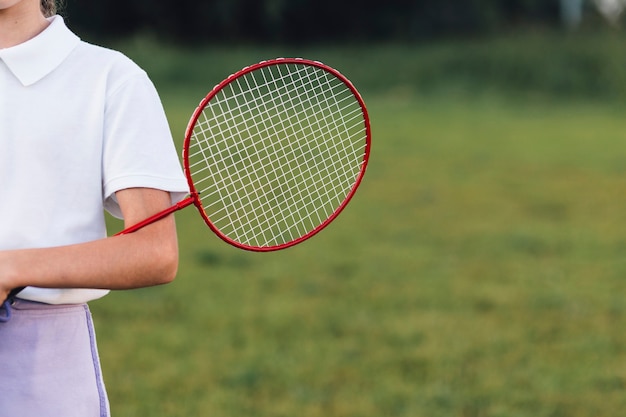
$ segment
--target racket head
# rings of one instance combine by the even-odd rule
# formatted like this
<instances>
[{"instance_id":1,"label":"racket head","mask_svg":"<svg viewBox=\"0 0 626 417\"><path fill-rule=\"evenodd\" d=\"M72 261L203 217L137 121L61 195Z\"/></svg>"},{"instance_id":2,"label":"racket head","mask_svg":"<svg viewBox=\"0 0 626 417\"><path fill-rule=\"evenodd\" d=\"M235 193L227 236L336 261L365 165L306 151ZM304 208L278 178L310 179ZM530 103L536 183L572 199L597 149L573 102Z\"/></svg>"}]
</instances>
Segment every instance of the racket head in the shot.
<instances>
[{"instance_id":1,"label":"racket head","mask_svg":"<svg viewBox=\"0 0 626 417\"><path fill-rule=\"evenodd\" d=\"M246 67L217 84L200 103L192 115L186 129L183 150L183 165L195 205L206 223L222 240L238 248L262 252L279 250L301 243L321 231L339 215L353 197L363 178L369 160L371 145L371 129L369 116L363 99L352 83L338 71L320 62L299 58L277 58Z\"/></svg>"}]
</instances>

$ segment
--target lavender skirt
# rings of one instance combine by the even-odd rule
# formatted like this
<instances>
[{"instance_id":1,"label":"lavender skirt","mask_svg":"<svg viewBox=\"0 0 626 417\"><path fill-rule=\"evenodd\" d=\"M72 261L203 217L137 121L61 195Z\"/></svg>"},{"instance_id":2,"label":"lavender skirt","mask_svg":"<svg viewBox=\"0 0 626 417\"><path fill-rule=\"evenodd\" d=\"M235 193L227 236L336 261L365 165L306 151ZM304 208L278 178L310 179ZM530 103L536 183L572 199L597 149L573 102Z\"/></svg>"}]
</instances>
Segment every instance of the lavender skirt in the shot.
<instances>
[{"instance_id":1,"label":"lavender skirt","mask_svg":"<svg viewBox=\"0 0 626 417\"><path fill-rule=\"evenodd\" d=\"M87 305L49 305L16 299L11 306L11 318L7 321L0 321L0 417L106 417L110 415L108 402L102 379L92 319ZM6 320L6 312L3 308L0 314Z\"/></svg>"}]
</instances>

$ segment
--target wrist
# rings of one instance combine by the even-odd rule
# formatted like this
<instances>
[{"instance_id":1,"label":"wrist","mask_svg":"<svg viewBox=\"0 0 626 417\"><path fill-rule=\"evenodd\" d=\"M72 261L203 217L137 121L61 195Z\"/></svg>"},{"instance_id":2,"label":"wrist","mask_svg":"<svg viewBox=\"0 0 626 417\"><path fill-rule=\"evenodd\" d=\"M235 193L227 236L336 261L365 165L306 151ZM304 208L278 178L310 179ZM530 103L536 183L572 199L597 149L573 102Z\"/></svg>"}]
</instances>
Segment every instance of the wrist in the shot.
<instances>
[{"instance_id":1,"label":"wrist","mask_svg":"<svg viewBox=\"0 0 626 417\"><path fill-rule=\"evenodd\" d=\"M15 261L15 257L11 256L8 251L0 251L0 288L10 291L18 287L24 287L26 284L21 279L21 275Z\"/></svg>"}]
</instances>

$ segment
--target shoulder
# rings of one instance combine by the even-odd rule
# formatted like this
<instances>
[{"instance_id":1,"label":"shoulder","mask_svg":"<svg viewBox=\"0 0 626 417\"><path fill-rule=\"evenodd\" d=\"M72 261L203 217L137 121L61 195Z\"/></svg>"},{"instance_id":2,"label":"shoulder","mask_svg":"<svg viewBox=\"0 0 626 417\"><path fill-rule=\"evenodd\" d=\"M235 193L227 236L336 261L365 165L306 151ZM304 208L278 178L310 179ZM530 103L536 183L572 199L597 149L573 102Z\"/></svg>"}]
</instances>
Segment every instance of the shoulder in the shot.
<instances>
[{"instance_id":1,"label":"shoulder","mask_svg":"<svg viewBox=\"0 0 626 417\"><path fill-rule=\"evenodd\" d=\"M70 58L73 64L77 66L83 76L98 79L106 83L110 88L114 88L130 80L134 79L147 80L148 77L145 71L131 59L119 51L89 43L81 41L74 50Z\"/></svg>"},{"instance_id":2,"label":"shoulder","mask_svg":"<svg viewBox=\"0 0 626 417\"><path fill-rule=\"evenodd\" d=\"M101 67L116 69L122 71L140 73L144 72L134 61L119 51L89 43L81 41L76 49L77 54L88 60L91 64L90 67L103 68Z\"/></svg>"}]
</instances>

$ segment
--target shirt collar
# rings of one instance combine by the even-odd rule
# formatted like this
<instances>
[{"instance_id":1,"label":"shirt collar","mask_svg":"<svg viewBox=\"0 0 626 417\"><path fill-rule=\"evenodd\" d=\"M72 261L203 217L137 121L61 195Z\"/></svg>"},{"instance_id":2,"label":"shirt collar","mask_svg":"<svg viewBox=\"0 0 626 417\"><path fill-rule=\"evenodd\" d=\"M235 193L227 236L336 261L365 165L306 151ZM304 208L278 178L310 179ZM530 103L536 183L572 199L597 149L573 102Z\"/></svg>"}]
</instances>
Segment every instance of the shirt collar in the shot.
<instances>
[{"instance_id":1,"label":"shirt collar","mask_svg":"<svg viewBox=\"0 0 626 417\"><path fill-rule=\"evenodd\" d=\"M25 87L31 85L43 78L57 68L78 44L81 40L67 28L61 16L55 16L50 19L50 25L37 36L21 44L5 49L0 49L0 58Z\"/></svg>"}]
</instances>

